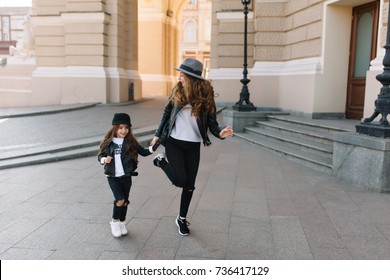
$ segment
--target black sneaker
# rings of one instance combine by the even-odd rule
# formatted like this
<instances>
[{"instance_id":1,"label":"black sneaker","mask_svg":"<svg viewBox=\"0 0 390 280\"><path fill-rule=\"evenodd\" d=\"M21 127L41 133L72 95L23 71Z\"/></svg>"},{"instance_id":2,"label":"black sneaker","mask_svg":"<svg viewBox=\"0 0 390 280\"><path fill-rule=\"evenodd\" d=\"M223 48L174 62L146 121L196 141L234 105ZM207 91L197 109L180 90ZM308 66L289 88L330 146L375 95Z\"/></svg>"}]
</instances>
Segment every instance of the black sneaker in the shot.
<instances>
[{"instance_id":1,"label":"black sneaker","mask_svg":"<svg viewBox=\"0 0 390 280\"><path fill-rule=\"evenodd\" d=\"M166 157L165 153L159 153L153 160L154 165L158 167L161 167L161 163L163 162L167 163L166 158Z\"/></svg>"},{"instance_id":2,"label":"black sneaker","mask_svg":"<svg viewBox=\"0 0 390 280\"><path fill-rule=\"evenodd\" d=\"M182 219L178 216L176 219L176 225L178 226L178 230L179 234L184 235L182 236L186 236L188 235L190 231L188 227L190 224L186 219Z\"/></svg>"}]
</instances>

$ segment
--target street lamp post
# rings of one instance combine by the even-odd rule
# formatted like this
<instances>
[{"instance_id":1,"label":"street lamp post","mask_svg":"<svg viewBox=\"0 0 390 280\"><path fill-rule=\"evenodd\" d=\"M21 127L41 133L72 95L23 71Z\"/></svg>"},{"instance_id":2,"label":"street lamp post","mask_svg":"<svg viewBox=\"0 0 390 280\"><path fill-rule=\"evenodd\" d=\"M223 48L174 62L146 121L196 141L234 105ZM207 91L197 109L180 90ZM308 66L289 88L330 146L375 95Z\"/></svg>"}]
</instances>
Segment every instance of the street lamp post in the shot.
<instances>
[{"instance_id":1,"label":"street lamp post","mask_svg":"<svg viewBox=\"0 0 390 280\"><path fill-rule=\"evenodd\" d=\"M387 34L386 43L384 47L386 51L383 61L384 68L384 72L375 78L383 85L381 89L377 99L375 102L375 108L374 112L370 117L365 119L362 123L356 126L356 133L366 134L372 136L384 138L390 138L390 130L389 123L386 116L390 113L390 48L390 13L389 11L388 16ZM371 123L380 113L381 117L379 123ZM389 3L389 10L390 8L390 1Z\"/></svg>"},{"instance_id":2,"label":"street lamp post","mask_svg":"<svg viewBox=\"0 0 390 280\"><path fill-rule=\"evenodd\" d=\"M243 85L243 86L240 93L240 99L233 107L234 110L239 111L256 111L256 107L254 107L253 103L250 102L249 98L250 94L249 91L247 84L251 81L247 78L248 73L247 66L247 24L248 6L251 2L251 0L241 0L241 1L244 6L244 26L245 24L244 31L244 50L243 79L240 80ZM246 104L243 103L245 102Z\"/></svg>"}]
</instances>

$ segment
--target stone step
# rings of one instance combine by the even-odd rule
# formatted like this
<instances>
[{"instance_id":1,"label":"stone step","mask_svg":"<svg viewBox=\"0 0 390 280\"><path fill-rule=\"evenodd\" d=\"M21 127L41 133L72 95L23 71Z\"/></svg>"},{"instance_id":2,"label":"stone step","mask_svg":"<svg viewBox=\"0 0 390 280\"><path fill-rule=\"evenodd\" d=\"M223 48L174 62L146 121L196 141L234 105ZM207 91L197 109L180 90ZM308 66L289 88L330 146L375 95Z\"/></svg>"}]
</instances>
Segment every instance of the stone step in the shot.
<instances>
[{"instance_id":1,"label":"stone step","mask_svg":"<svg viewBox=\"0 0 390 280\"><path fill-rule=\"evenodd\" d=\"M331 144L327 143L328 144L321 143L304 138L300 137L299 138L300 134L295 135L291 135L284 133L279 130L274 130L264 129L260 127L248 127L244 129L244 133L252 136L260 141L266 141L277 144L286 146L293 149L299 150L320 156L321 157L332 159L333 147Z\"/></svg>"},{"instance_id":2,"label":"stone step","mask_svg":"<svg viewBox=\"0 0 390 280\"><path fill-rule=\"evenodd\" d=\"M317 154L314 154L309 152L296 149L274 142L267 140L261 140L257 137L246 133L235 133L235 136L252 143L260 146L272 152L280 155L294 161L298 162L303 165L320 171L328 174L332 174L332 159L328 157L323 157Z\"/></svg>"},{"instance_id":3,"label":"stone step","mask_svg":"<svg viewBox=\"0 0 390 280\"><path fill-rule=\"evenodd\" d=\"M324 124L321 120L311 120L309 121L302 118L291 116L277 116L269 115L267 119L271 122L293 125L294 125L295 128L301 127L308 130L320 132L325 133L344 132L348 131L348 130Z\"/></svg>"},{"instance_id":4,"label":"stone step","mask_svg":"<svg viewBox=\"0 0 390 280\"><path fill-rule=\"evenodd\" d=\"M284 135L286 137L294 137L324 145L333 145L333 138L331 133L318 130L311 129L311 127L306 127L301 125L297 125L294 123L284 122L278 119L278 122L270 121L257 121L256 126L263 130L270 131Z\"/></svg>"}]
</instances>

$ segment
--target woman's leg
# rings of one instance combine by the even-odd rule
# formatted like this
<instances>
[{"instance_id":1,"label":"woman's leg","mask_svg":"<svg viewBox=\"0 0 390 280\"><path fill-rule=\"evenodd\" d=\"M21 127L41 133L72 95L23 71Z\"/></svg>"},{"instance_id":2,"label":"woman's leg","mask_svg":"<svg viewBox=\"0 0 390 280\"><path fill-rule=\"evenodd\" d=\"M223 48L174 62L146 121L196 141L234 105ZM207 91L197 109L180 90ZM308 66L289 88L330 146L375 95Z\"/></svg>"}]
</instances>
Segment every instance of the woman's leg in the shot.
<instances>
[{"instance_id":1,"label":"woman's leg","mask_svg":"<svg viewBox=\"0 0 390 280\"><path fill-rule=\"evenodd\" d=\"M167 141L165 149L168 160L169 161L164 163L161 167L164 171L168 177L175 186L183 188L186 184L187 180L187 173L185 163L185 148L184 141L177 140L170 137Z\"/></svg>"},{"instance_id":2,"label":"woman's leg","mask_svg":"<svg viewBox=\"0 0 390 280\"><path fill-rule=\"evenodd\" d=\"M187 215L191 200L192 200L193 192L195 189L195 183L199 167L200 157L200 143L192 143L187 143L184 155L184 164L186 171L186 182L183 188L181 197L180 212L180 217L185 218Z\"/></svg>"}]
</instances>

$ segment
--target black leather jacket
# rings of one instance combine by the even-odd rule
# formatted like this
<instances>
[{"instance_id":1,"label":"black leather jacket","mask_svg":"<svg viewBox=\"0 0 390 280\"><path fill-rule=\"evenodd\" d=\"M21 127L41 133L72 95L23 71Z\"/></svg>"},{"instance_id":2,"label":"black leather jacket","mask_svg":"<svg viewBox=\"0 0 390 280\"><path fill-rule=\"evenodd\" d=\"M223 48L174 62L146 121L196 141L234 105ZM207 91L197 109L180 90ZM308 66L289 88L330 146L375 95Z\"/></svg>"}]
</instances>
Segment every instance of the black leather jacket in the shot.
<instances>
[{"instance_id":1,"label":"black leather jacket","mask_svg":"<svg viewBox=\"0 0 390 280\"><path fill-rule=\"evenodd\" d=\"M205 115L202 110L196 120L203 142L204 146L212 145L207 133L209 129L214 136L219 139L226 139L219 136L221 130L217 121L216 113L212 113ZM162 117L159 126L155 132L155 136L160 137L162 133L165 123L170 119L169 132L169 136L175 124L176 117L183 107L178 106L172 103L173 102L168 102L164 109Z\"/></svg>"},{"instance_id":2,"label":"black leather jacket","mask_svg":"<svg viewBox=\"0 0 390 280\"><path fill-rule=\"evenodd\" d=\"M115 157L114 150L119 146L112 141L108 146L100 150L98 156L98 160L102 165L101 160L104 157L110 156L114 159L108 164L104 164L104 172L107 176L114 177L115 175L115 164L114 155ZM125 174L124 176L129 176L133 175L137 167L137 162L130 157L129 153L125 152L127 145L129 145L129 141L125 138L122 145L121 154L121 158L123 167ZM144 148L139 145L136 148L139 155L143 156L147 156L152 154L148 148Z\"/></svg>"}]
</instances>

